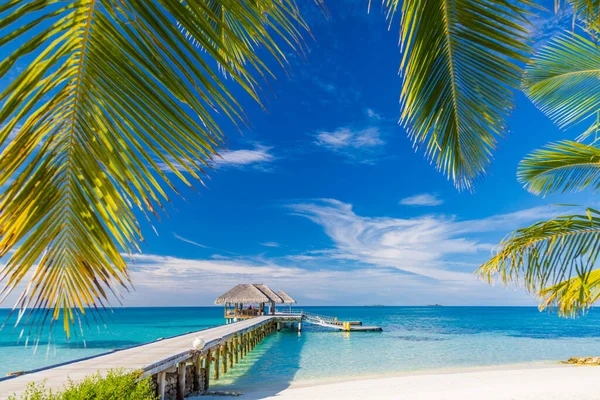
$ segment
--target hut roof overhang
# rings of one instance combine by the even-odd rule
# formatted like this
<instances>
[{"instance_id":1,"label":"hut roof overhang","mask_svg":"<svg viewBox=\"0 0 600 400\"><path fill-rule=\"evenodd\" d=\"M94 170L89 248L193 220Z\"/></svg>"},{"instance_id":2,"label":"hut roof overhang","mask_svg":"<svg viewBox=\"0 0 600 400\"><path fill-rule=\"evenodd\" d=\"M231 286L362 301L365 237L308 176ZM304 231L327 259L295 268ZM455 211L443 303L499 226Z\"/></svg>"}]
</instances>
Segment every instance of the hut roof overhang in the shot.
<instances>
[{"instance_id":1,"label":"hut roof overhang","mask_svg":"<svg viewBox=\"0 0 600 400\"><path fill-rule=\"evenodd\" d=\"M296 302L296 300L294 299L285 292L284 291L280 289L277 293L277 294L283 301L283 303L288 304L295 304Z\"/></svg>"},{"instance_id":2,"label":"hut roof overhang","mask_svg":"<svg viewBox=\"0 0 600 400\"><path fill-rule=\"evenodd\" d=\"M269 297L270 301L276 303L280 303L280 304L284 303L283 299L267 286L263 284L254 284L254 286L260 290L268 297Z\"/></svg>"},{"instance_id":3,"label":"hut roof overhang","mask_svg":"<svg viewBox=\"0 0 600 400\"><path fill-rule=\"evenodd\" d=\"M266 303L272 302L277 303L283 303L283 300L269 288L265 285L261 284L239 284L216 299L214 304L221 305L229 303L235 304L236 303L243 304Z\"/></svg>"}]
</instances>

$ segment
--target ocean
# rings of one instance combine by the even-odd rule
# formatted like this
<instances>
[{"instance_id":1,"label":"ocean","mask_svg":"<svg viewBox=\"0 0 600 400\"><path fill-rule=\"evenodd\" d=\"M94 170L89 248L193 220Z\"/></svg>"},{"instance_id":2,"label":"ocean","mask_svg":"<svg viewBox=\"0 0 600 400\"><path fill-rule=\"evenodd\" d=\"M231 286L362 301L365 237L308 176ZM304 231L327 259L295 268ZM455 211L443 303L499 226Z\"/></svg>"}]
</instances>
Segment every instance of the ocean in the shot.
<instances>
[{"instance_id":1,"label":"ocean","mask_svg":"<svg viewBox=\"0 0 600 400\"><path fill-rule=\"evenodd\" d=\"M384 332L337 332L305 324L302 333L289 329L269 336L214 387L247 388L267 381L273 384L375 375L427 370L541 362L551 363L574 356L600 355L600 313L593 311L578 319L565 319L551 313L542 313L533 307L304 307L305 311L337 317L341 320L361 320L366 325L381 325ZM106 326L96 326L90 318L90 328L85 327L83 338L79 334L67 342L59 324L55 327L51 340L45 334L37 347L19 336L21 331L8 324L0 332L0 377L11 371L30 370L163 338L215 326L224 323L222 307L182 307L178 308L118 308L106 318ZM9 310L0 309L0 320L5 320Z\"/></svg>"}]
</instances>

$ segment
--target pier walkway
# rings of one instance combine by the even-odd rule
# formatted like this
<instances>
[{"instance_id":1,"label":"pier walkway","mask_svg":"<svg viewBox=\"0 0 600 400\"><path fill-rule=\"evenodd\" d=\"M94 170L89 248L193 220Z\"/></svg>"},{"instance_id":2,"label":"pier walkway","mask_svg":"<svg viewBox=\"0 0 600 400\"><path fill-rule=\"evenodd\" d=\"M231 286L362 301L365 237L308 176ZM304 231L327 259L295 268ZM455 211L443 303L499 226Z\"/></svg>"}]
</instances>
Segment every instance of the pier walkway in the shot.
<instances>
[{"instance_id":1,"label":"pier walkway","mask_svg":"<svg viewBox=\"0 0 600 400\"><path fill-rule=\"evenodd\" d=\"M191 394L203 394L209 389L209 380L218 380L221 373L225 373L237 363L263 339L269 334L287 324L297 324L299 332L303 322L343 331L381 331L379 327L362 326L360 322L341 322L335 318L299 311L278 312L274 315L260 316L235 322L212 328L185 334L103 354L31 371L26 371L22 375L0 378L0 400L4 400L14 394L20 395L25 391L29 382L44 383L46 387L55 391L62 389L69 379L76 382L98 372L104 375L112 369L123 369L127 371L141 371L144 376L151 376L155 389L161 400L183 400L184 396ZM205 344L201 349L192 349L195 338L201 338Z\"/></svg>"},{"instance_id":2,"label":"pier walkway","mask_svg":"<svg viewBox=\"0 0 600 400\"><path fill-rule=\"evenodd\" d=\"M4 400L14 393L20 394L24 392L29 382L41 383L45 381L48 388L61 389L67 382L67 378L77 381L97 372L104 373L112 369L121 368L128 370L142 370L146 376L151 375L158 386L159 395L162 389L163 398L170 398L165 392L173 392L173 388L169 388L168 374L175 375L175 386L180 385L183 376L183 387L185 388L185 376L190 374L189 368L200 365L193 373L197 375L204 374L194 383L198 392L208 389L208 377L212 361L214 378L218 379L219 371L219 357L221 356L225 371L232 366L234 356L236 361L240 358L265 336L276 328L276 321L284 320L295 321L298 317L272 316L261 316L255 318L157 341L142 345L111 352L81 360L32 371L20 376L4 378L0 381L0 399ZM204 349L196 355L191 349L195 337L201 337L206 343ZM176 398L183 398L186 389L182 395L177 394ZM181 374L176 374L177 370L182 370Z\"/></svg>"}]
</instances>

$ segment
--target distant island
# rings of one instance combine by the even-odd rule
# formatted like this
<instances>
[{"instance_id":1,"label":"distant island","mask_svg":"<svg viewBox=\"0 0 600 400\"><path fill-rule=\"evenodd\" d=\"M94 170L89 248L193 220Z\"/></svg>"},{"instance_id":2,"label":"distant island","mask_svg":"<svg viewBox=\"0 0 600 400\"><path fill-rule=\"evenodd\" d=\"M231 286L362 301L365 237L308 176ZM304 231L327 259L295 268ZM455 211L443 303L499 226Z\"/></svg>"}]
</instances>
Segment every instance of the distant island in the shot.
<instances>
[{"instance_id":1,"label":"distant island","mask_svg":"<svg viewBox=\"0 0 600 400\"><path fill-rule=\"evenodd\" d=\"M372 305L365 305L365 307L384 307L384 305L380 304L376 304Z\"/></svg>"},{"instance_id":2,"label":"distant island","mask_svg":"<svg viewBox=\"0 0 600 400\"><path fill-rule=\"evenodd\" d=\"M443 305L438 304L435 304L431 305L427 305L427 307L443 307Z\"/></svg>"}]
</instances>

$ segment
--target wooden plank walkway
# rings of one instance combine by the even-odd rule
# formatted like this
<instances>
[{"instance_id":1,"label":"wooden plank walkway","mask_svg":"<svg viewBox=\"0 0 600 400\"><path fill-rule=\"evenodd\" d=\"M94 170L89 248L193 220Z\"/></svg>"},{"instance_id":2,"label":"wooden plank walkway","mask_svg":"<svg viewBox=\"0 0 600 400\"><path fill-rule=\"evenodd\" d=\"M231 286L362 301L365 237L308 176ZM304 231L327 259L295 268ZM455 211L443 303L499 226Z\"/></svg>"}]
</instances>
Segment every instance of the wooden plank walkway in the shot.
<instances>
[{"instance_id":1,"label":"wooden plank walkway","mask_svg":"<svg viewBox=\"0 0 600 400\"><path fill-rule=\"evenodd\" d=\"M4 400L14 393L21 394L29 382L41 382L46 381L46 386L54 390L62 388L67 381L67 376L76 381L97 372L106 373L109 369L120 368L131 370L144 370L152 374L153 369L157 371L168 365L175 365L189 356L193 340L198 336L202 337L208 347L226 339L238 333L255 328L277 318L273 316L263 316L204 330L194 332L162 340L131 348L119 350L94 357L54 367L50 367L20 376L0 381L0 400Z\"/></svg>"}]
</instances>

